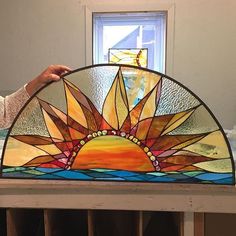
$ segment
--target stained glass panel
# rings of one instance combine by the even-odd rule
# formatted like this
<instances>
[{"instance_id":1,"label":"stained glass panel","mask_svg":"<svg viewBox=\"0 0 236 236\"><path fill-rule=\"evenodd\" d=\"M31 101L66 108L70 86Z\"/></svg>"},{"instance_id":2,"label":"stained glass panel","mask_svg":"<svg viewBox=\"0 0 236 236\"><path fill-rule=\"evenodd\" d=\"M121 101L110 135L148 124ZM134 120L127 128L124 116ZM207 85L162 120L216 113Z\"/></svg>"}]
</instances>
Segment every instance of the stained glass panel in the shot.
<instances>
[{"instance_id":1,"label":"stained glass panel","mask_svg":"<svg viewBox=\"0 0 236 236\"><path fill-rule=\"evenodd\" d=\"M231 151L221 127L206 105L195 95L185 87L173 79L153 71L139 67L109 64L105 64L82 68L65 75L60 82L50 84L37 93L25 106L16 119L8 134L2 156L1 178L60 179L147 182L205 183L212 184L234 184L234 166Z\"/></svg>"},{"instance_id":2,"label":"stained glass panel","mask_svg":"<svg viewBox=\"0 0 236 236\"><path fill-rule=\"evenodd\" d=\"M144 67L146 68L148 64L147 57L148 59L148 50L147 48L137 49L126 49L110 48L108 54L108 59L109 63L121 64L125 64L137 66Z\"/></svg>"}]
</instances>

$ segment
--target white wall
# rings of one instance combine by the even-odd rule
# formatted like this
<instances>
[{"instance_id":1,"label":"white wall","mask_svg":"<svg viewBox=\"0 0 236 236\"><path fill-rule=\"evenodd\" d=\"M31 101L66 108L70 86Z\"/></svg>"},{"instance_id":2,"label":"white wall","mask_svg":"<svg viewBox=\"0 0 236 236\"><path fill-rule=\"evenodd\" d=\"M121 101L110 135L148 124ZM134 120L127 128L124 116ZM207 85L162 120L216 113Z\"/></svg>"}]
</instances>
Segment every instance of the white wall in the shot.
<instances>
[{"instance_id":1,"label":"white wall","mask_svg":"<svg viewBox=\"0 0 236 236\"><path fill-rule=\"evenodd\" d=\"M0 11L0 48L1 62L0 64L1 78L0 90L4 90L15 89L39 73L50 64L58 64L56 63L66 64L74 68L79 67L84 65L84 29L83 16L84 12L80 5L79 1L73 0L42 0L38 1L22 0L0 0L1 4Z\"/></svg>"},{"instance_id":2,"label":"white wall","mask_svg":"<svg viewBox=\"0 0 236 236\"><path fill-rule=\"evenodd\" d=\"M174 64L174 77L193 90L210 108L224 127L231 128L236 122L236 48L235 44L236 40L236 0L176 0L175 35Z\"/></svg>"},{"instance_id":3,"label":"white wall","mask_svg":"<svg viewBox=\"0 0 236 236\"><path fill-rule=\"evenodd\" d=\"M231 128L236 122L236 65L236 49L235 45L236 39L236 0L230 0L146 0L144 4L164 2L173 3L175 7L174 36L173 65L173 77L183 83L199 96L210 108L225 128ZM82 1L76 0L45 0L37 1L23 0L19 1L7 0L1 0L0 17L0 52L1 58L0 69L1 73L0 92L14 90L39 73L48 65L58 63L65 64L73 68L85 66L85 25L83 4L135 4L139 1L109 0L86 0Z\"/></svg>"}]
</instances>

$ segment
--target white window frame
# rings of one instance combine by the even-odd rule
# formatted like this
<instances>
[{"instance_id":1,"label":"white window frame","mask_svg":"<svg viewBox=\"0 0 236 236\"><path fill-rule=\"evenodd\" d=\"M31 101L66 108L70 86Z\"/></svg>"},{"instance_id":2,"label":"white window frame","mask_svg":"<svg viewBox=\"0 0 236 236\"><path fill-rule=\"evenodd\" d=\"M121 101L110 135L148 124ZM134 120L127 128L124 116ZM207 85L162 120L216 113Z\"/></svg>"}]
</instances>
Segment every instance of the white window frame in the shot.
<instances>
[{"instance_id":1,"label":"white window frame","mask_svg":"<svg viewBox=\"0 0 236 236\"><path fill-rule=\"evenodd\" d=\"M161 43L154 44L154 51L153 60L154 68L150 68L152 69L156 68L160 72L165 72L165 54L166 48L165 44L166 32L166 21L167 17L166 15L166 11L158 11L160 12L134 12L138 15L130 15L130 13L124 13L120 14L119 12L113 13L95 13L98 14L105 14L100 16L104 17L102 23L98 21L98 27L93 29L93 64L99 63L99 61L103 61L103 53L100 53L100 51L103 51L103 41L102 43L103 27L105 25L110 25L114 26L117 22L119 26L123 24L125 25L129 24L130 25L152 25L160 29L158 33L155 30L155 40ZM143 18L148 17L148 20L144 21ZM94 34L97 33L97 38ZM137 48L143 47L142 45ZM150 15L145 14L150 13ZM93 27L95 25L93 22ZM154 13L160 14L158 15Z\"/></svg>"},{"instance_id":2,"label":"white window frame","mask_svg":"<svg viewBox=\"0 0 236 236\"><path fill-rule=\"evenodd\" d=\"M149 3L146 3L135 1L135 5L131 0L130 2L126 1L126 4L111 3L103 4L90 4L84 5L85 13L85 61L86 65L91 65L93 62L93 21L92 17L93 13L103 13L108 12L112 13L121 12L138 12L151 11L149 12L158 11L166 11L167 15L166 44L165 73L173 77L173 62L174 40L174 19L175 5L172 3L157 3L154 1L149 1Z\"/></svg>"}]
</instances>

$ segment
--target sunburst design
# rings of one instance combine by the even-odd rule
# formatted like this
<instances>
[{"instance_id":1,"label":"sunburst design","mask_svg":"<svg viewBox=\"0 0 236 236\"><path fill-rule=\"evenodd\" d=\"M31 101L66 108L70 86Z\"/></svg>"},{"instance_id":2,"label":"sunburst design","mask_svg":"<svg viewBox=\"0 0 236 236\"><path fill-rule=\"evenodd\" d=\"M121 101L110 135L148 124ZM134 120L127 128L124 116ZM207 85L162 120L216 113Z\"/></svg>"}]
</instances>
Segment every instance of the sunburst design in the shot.
<instances>
[{"instance_id":1,"label":"sunburst design","mask_svg":"<svg viewBox=\"0 0 236 236\"><path fill-rule=\"evenodd\" d=\"M67 111L63 111L39 96L37 98L48 134L47 136L32 134L11 134L8 139L3 161L5 172L11 167L24 168L24 173L41 169L58 169L70 171L77 170L85 171L96 170L107 170L126 171L145 174L163 173L188 174L188 180L175 178L177 182L193 182L194 173L209 174L229 174L222 179L232 178L232 168L229 151L222 134L219 129L211 131L196 133L178 133L177 130L184 125L196 112L203 105L199 104L189 109L171 114L157 115L157 110L161 100L163 79L160 75L152 82L153 86L134 105L131 101L132 96L128 93L121 66L118 71L103 102L102 111L98 110L90 99L73 83L67 78L63 79L64 88L67 105ZM216 152L212 157L212 150L209 155L202 147L215 148ZM219 145L211 143L216 139ZM17 153L17 158L11 157ZM195 182L201 182L200 178Z\"/></svg>"}]
</instances>

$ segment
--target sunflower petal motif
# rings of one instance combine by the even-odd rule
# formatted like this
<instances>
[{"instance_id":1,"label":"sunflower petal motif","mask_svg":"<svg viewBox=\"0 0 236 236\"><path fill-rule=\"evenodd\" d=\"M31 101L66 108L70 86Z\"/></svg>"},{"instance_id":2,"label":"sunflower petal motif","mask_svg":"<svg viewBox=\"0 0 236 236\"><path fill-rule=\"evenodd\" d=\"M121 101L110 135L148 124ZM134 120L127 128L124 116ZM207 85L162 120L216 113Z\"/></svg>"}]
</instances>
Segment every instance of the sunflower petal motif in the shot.
<instances>
[{"instance_id":1,"label":"sunflower petal motif","mask_svg":"<svg viewBox=\"0 0 236 236\"><path fill-rule=\"evenodd\" d=\"M67 75L58 83L48 85L31 99L18 116L9 132L2 158L1 177L23 178L60 179L131 181L154 182L208 183L219 184L234 184L234 168L232 155L221 127L203 102L183 86L168 77L152 71L131 66L110 65L104 65L84 68ZM170 84L169 89L165 84Z\"/></svg>"}]
</instances>

